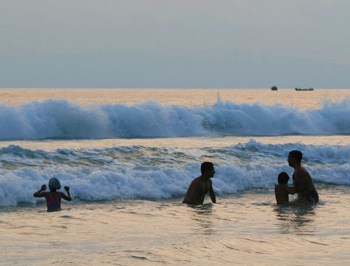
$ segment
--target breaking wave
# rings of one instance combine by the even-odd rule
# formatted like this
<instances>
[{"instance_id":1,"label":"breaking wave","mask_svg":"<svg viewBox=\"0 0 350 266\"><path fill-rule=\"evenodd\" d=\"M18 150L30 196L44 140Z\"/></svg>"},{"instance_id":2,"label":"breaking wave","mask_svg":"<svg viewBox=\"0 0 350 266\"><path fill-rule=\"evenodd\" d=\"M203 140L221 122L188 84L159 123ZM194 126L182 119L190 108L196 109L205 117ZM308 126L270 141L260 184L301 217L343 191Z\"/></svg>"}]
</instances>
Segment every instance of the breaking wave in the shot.
<instances>
[{"instance_id":1,"label":"breaking wave","mask_svg":"<svg viewBox=\"0 0 350 266\"><path fill-rule=\"evenodd\" d=\"M214 105L206 106L187 107L175 105L164 105L154 102L146 102L132 106L117 104L83 106L64 100L50 100L43 102L33 102L25 105L13 106L0 104L0 140L31 140L54 139L93 139L116 138L160 138L204 136L268 136L291 135L350 135L350 100L348 99L342 102L334 103L325 103L322 108L303 111L293 107L280 105L246 104L236 104L232 102L224 102L220 100Z\"/></svg>"},{"instance_id":2,"label":"breaking wave","mask_svg":"<svg viewBox=\"0 0 350 266\"><path fill-rule=\"evenodd\" d=\"M248 189L262 188L267 189L272 189L277 180L277 176L280 171L285 171L291 175L293 170L286 163L287 154L292 149L299 149L303 151L305 156L303 161L317 183L323 183L329 185L350 185L350 146L289 144L263 144L252 140L248 142L228 147L212 148L202 148L195 151L177 148L163 148L136 146L131 146L97 149L61 149L50 151L26 149L19 146L10 146L0 149L0 206L15 206L22 202L34 204L38 201L32 195L42 184L46 184L51 177L55 177L61 180L62 186L69 185L75 202L84 201L106 201L118 199L144 199L157 200L177 198L182 199L192 179L199 175L202 158L213 158L216 169L216 174L213 180L214 189L218 195L236 194Z\"/></svg>"}]
</instances>

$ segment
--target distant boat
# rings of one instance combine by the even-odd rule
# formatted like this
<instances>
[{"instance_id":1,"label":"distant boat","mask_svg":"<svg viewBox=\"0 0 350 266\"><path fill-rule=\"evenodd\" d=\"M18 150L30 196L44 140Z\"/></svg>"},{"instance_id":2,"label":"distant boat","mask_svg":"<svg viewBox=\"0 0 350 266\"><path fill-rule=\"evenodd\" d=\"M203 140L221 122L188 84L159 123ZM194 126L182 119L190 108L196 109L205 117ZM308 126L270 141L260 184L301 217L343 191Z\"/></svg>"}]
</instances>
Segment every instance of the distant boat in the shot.
<instances>
[{"instance_id":1,"label":"distant boat","mask_svg":"<svg viewBox=\"0 0 350 266\"><path fill-rule=\"evenodd\" d=\"M296 91L312 91L315 89L311 88L295 88Z\"/></svg>"},{"instance_id":2,"label":"distant boat","mask_svg":"<svg viewBox=\"0 0 350 266\"><path fill-rule=\"evenodd\" d=\"M272 86L271 89L273 91L277 91L278 90L277 86Z\"/></svg>"}]
</instances>

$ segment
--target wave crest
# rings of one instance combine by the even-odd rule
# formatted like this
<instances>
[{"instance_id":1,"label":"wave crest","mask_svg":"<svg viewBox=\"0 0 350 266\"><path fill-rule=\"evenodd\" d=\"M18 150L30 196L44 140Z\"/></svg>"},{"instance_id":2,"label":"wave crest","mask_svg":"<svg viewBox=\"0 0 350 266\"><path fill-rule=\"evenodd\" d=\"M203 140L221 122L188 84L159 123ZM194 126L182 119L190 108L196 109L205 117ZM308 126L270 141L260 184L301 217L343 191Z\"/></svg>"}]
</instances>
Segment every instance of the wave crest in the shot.
<instances>
[{"instance_id":1,"label":"wave crest","mask_svg":"<svg viewBox=\"0 0 350 266\"><path fill-rule=\"evenodd\" d=\"M350 99L337 103L325 103L322 109L301 111L296 108L279 105L270 106L261 104L236 104L232 102L224 102L220 100L212 106L187 107L174 105L161 105L155 102L147 102L131 106L121 104L111 105L99 105L83 106L64 100L50 100L43 102L33 102L29 104L17 106L0 105L0 140L29 140L52 139L92 139L115 138L151 138L207 136L266 136L289 135L350 135Z\"/></svg>"}]
</instances>

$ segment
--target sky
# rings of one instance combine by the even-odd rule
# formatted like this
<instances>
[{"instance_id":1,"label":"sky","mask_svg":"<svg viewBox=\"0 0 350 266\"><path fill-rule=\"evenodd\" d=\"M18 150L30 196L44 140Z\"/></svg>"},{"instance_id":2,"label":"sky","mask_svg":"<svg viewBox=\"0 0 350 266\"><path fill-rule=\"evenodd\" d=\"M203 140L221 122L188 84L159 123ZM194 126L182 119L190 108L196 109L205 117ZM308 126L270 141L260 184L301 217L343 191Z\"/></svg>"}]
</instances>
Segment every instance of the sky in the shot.
<instances>
[{"instance_id":1,"label":"sky","mask_svg":"<svg viewBox=\"0 0 350 266\"><path fill-rule=\"evenodd\" d=\"M21 87L57 87L168 88L269 88L274 85L280 88L350 88L350 0L164 0L0 0L0 88Z\"/></svg>"}]
</instances>

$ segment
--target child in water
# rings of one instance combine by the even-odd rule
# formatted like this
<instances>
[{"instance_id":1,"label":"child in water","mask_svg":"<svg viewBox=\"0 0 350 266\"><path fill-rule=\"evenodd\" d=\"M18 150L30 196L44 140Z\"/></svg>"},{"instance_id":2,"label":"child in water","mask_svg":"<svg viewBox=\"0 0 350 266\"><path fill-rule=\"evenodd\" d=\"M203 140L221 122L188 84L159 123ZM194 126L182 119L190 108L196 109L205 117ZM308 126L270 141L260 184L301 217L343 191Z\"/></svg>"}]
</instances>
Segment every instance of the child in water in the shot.
<instances>
[{"instance_id":1,"label":"child in water","mask_svg":"<svg viewBox=\"0 0 350 266\"><path fill-rule=\"evenodd\" d=\"M56 178L51 178L49 181L49 186L50 192L45 192L46 188L46 187L45 183L38 191L33 194L34 197L45 197L47 205L47 210L48 212L57 211L61 210L61 198L62 198L68 201L72 200L69 190L69 186L65 186L64 188L67 193L67 196L65 193L58 191L61 187L60 181Z\"/></svg>"},{"instance_id":2,"label":"child in water","mask_svg":"<svg viewBox=\"0 0 350 266\"><path fill-rule=\"evenodd\" d=\"M278 185L275 186L275 195L277 203L278 204L288 204L289 202L289 194L294 194L292 188L288 187L288 183L289 177L287 173L285 172L281 172L278 176Z\"/></svg>"}]
</instances>

